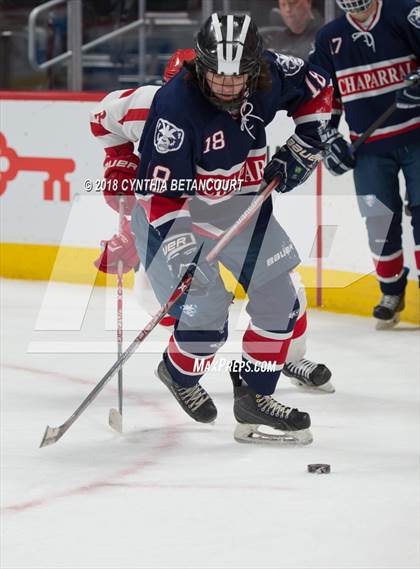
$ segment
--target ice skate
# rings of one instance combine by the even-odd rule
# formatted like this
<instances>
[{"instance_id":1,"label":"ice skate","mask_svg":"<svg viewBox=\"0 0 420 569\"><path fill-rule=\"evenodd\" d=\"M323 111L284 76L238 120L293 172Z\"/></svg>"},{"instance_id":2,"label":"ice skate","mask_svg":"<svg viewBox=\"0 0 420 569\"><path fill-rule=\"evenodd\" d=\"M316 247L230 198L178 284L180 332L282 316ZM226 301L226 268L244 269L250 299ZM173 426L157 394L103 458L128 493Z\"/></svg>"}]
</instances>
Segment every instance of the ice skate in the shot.
<instances>
[{"instance_id":1,"label":"ice skate","mask_svg":"<svg viewBox=\"0 0 420 569\"><path fill-rule=\"evenodd\" d=\"M405 307L405 290L400 295L390 295L384 294L379 304L373 308L373 316L377 319L376 328L378 330L384 330L393 328L400 320L400 313Z\"/></svg>"},{"instance_id":2,"label":"ice skate","mask_svg":"<svg viewBox=\"0 0 420 569\"><path fill-rule=\"evenodd\" d=\"M234 433L235 441L250 443L268 443L282 445L301 445L310 444L313 440L312 434L310 430L310 417L307 413L282 405L270 396L258 394L243 383L238 374L230 374L234 385L234 414L238 423Z\"/></svg>"},{"instance_id":3,"label":"ice skate","mask_svg":"<svg viewBox=\"0 0 420 569\"><path fill-rule=\"evenodd\" d=\"M298 387L302 387L310 391L319 392L334 393L335 389L330 380L331 378L331 371L323 364L319 364L303 358L295 362L290 362L285 364L282 371L285 376L289 377L292 383Z\"/></svg>"},{"instance_id":4,"label":"ice skate","mask_svg":"<svg viewBox=\"0 0 420 569\"><path fill-rule=\"evenodd\" d=\"M196 421L203 423L212 423L216 418L217 414L217 410L211 398L204 388L198 384L189 388L185 388L176 383L172 378L163 359L160 363L156 372L157 377L165 384L175 397L180 405L188 415Z\"/></svg>"}]
</instances>

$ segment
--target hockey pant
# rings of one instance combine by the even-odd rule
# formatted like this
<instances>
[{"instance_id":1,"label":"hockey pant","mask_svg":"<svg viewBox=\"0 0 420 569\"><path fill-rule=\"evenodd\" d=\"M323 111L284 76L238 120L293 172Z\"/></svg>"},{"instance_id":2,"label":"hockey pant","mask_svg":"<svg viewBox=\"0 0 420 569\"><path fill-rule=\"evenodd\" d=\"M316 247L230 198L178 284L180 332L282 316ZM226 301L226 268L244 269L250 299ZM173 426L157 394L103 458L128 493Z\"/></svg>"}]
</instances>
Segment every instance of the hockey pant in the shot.
<instances>
[{"instance_id":1,"label":"hockey pant","mask_svg":"<svg viewBox=\"0 0 420 569\"><path fill-rule=\"evenodd\" d=\"M385 294L399 294L404 290L407 282L408 269L404 266L404 259L402 241L402 227L403 201L400 196L399 175L401 170L405 180L405 189L409 203L415 248L415 259L418 276L420 275L420 143L416 143L382 154L362 154L358 156L356 167L354 171L354 178L360 211L366 222L369 244L381 290Z\"/></svg>"},{"instance_id":2,"label":"hockey pant","mask_svg":"<svg viewBox=\"0 0 420 569\"><path fill-rule=\"evenodd\" d=\"M292 339L295 325L299 315L299 303L296 290L289 273L300 261L292 242L272 215L262 230L258 224L252 222L220 253L220 260L233 274L245 288L249 298L247 310L252 320L243 337L243 377L254 390L262 394L270 394L274 391ZM167 349L167 365L174 380L186 387L196 385L218 350L226 341L228 333L228 311L233 297L226 290L220 275L203 291L191 291L177 303L171 313L177 321ZM140 258L145 267L156 297L163 304L177 284L172 277L160 247L150 251L150 244L156 240L155 230L148 223L141 206L136 206L132 221L132 225ZM195 236L203 246L202 255L206 255L216 242L206 237ZM150 232L155 235L149 239ZM270 370L266 365L270 362Z\"/></svg>"},{"instance_id":3,"label":"hockey pant","mask_svg":"<svg viewBox=\"0 0 420 569\"><path fill-rule=\"evenodd\" d=\"M299 304L299 313L293 333L286 360L286 364L296 362L304 357L306 353L307 323L307 299L305 289L298 272L292 270L290 277L297 293ZM139 270L135 272L134 283L134 293L137 300L142 309L152 317L157 313L161 306L158 302L143 265L140 265ZM176 322L175 318L171 316L166 316L161 320L160 324L171 331Z\"/></svg>"}]
</instances>

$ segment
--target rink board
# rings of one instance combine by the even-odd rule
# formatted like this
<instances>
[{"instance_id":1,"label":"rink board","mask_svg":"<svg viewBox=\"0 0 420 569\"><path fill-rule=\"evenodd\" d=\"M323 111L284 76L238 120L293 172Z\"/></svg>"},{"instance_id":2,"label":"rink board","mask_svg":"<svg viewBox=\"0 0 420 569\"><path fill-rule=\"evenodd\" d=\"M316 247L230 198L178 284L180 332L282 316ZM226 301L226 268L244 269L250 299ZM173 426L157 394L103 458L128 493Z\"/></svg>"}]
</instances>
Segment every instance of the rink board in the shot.
<instances>
[{"instance_id":1,"label":"rink board","mask_svg":"<svg viewBox=\"0 0 420 569\"><path fill-rule=\"evenodd\" d=\"M89 111L103 95L92 93L40 93L16 94L2 92L0 96L1 128L0 169L3 174L0 182L1 212L0 275L5 277L39 280L51 279L65 282L114 285L114 281L97 272L91 263L98 256L100 239L109 238L116 231L117 219L115 214L105 203L99 190L102 173L103 151L89 131ZM378 298L378 290L369 253L364 225L357 208L351 173L335 179L324 168L291 194L275 196L275 214L292 238L301 256L303 274L308 291L310 305L321 305L327 309L367 315ZM403 314L405 320L419 323L419 306L413 243L409 219L404 219L404 231L406 261L412 279L408 291L408 305ZM268 128L268 140L271 153L291 135L294 124L284 113L279 113ZM237 285L225 271L224 277L228 287L232 289ZM94 191L86 191L86 180L93 182ZM132 286L132 277L127 276L125 286Z\"/></svg>"}]
</instances>

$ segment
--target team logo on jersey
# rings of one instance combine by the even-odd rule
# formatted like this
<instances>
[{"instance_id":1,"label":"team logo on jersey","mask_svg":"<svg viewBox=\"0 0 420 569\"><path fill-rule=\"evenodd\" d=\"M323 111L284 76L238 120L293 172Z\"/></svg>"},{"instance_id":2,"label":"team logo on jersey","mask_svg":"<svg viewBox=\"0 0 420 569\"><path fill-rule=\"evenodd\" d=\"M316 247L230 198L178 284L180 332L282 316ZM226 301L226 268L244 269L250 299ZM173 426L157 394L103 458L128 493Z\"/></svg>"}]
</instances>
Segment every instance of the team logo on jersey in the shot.
<instances>
[{"instance_id":1,"label":"team logo on jersey","mask_svg":"<svg viewBox=\"0 0 420 569\"><path fill-rule=\"evenodd\" d=\"M165 119L159 119L156 126L154 138L154 143L156 150L160 153L165 154L169 152L177 151L182 146L184 138L184 131Z\"/></svg>"},{"instance_id":2,"label":"team logo on jersey","mask_svg":"<svg viewBox=\"0 0 420 569\"><path fill-rule=\"evenodd\" d=\"M304 65L304 60L300 58L292 56L288 56L281 54L276 53L276 61L277 65L281 68L286 76L292 76L297 74Z\"/></svg>"},{"instance_id":3,"label":"team logo on jersey","mask_svg":"<svg viewBox=\"0 0 420 569\"><path fill-rule=\"evenodd\" d=\"M417 6L412 9L407 18L410 23L416 28L420 28L420 6Z\"/></svg>"}]
</instances>

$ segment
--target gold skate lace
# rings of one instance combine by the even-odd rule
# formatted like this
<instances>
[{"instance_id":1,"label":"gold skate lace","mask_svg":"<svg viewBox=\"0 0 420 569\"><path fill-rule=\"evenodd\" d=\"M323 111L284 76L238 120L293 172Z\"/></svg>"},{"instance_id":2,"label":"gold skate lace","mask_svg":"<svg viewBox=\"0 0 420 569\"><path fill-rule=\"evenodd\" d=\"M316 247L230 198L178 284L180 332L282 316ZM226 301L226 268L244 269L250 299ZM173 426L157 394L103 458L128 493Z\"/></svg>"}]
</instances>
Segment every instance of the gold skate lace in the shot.
<instances>
[{"instance_id":1,"label":"gold skate lace","mask_svg":"<svg viewBox=\"0 0 420 569\"><path fill-rule=\"evenodd\" d=\"M257 404L261 411L269 415L283 418L287 418L293 409L289 407L283 405L278 402L270 396L258 395L257 393L256 398Z\"/></svg>"},{"instance_id":2,"label":"gold skate lace","mask_svg":"<svg viewBox=\"0 0 420 569\"><path fill-rule=\"evenodd\" d=\"M185 404L194 412L206 401L209 399L207 392L198 384L191 388L180 388L177 390L180 397Z\"/></svg>"}]
</instances>

